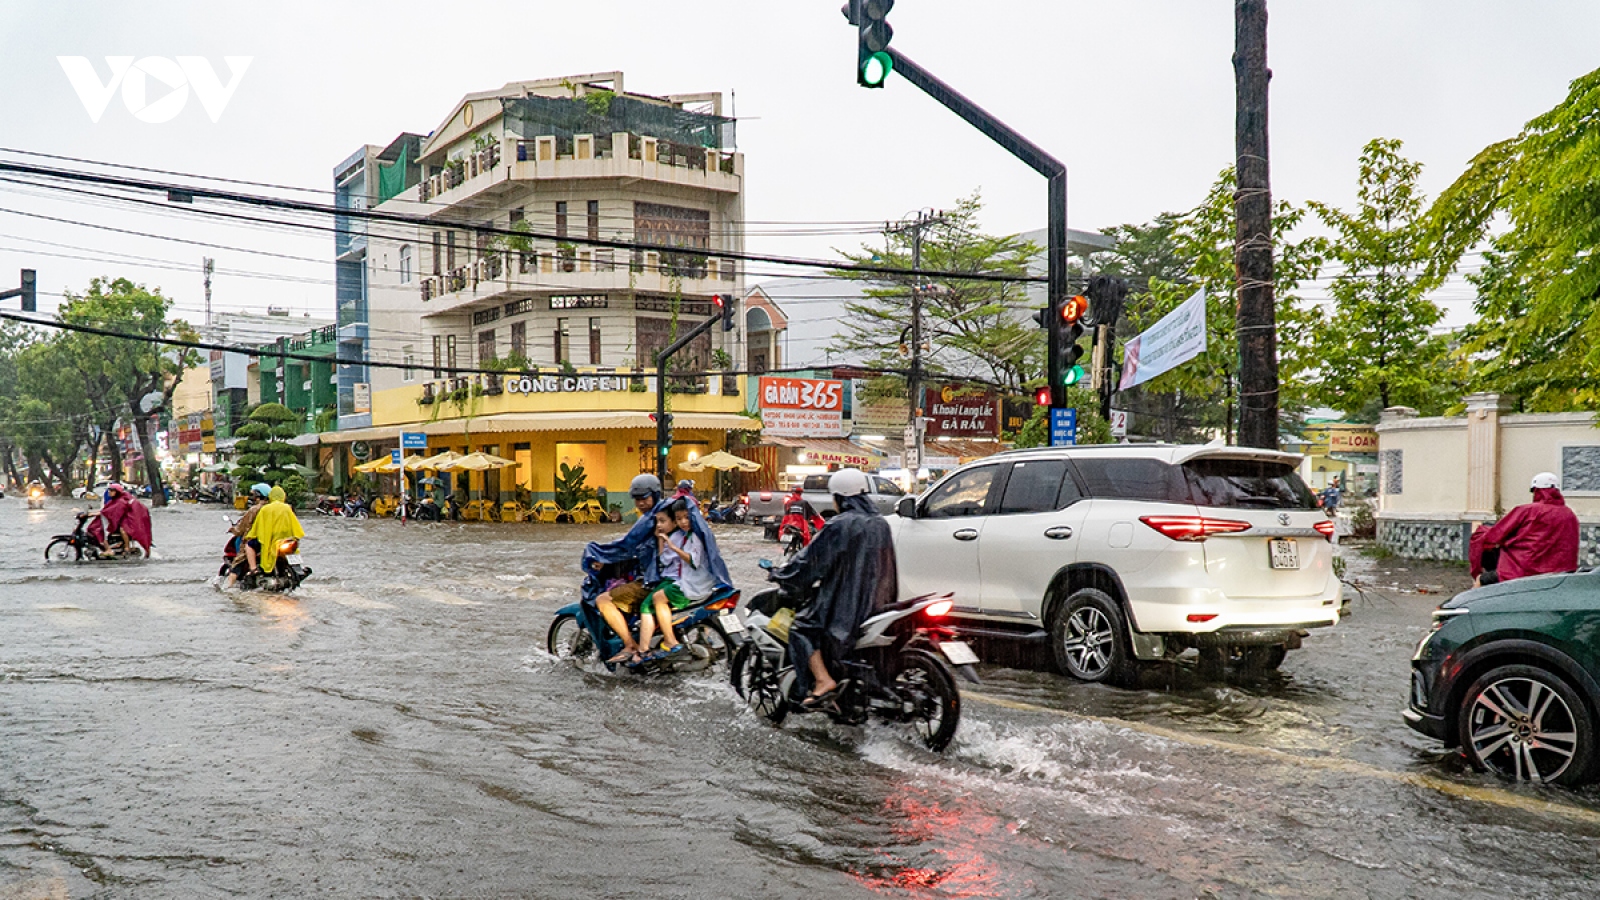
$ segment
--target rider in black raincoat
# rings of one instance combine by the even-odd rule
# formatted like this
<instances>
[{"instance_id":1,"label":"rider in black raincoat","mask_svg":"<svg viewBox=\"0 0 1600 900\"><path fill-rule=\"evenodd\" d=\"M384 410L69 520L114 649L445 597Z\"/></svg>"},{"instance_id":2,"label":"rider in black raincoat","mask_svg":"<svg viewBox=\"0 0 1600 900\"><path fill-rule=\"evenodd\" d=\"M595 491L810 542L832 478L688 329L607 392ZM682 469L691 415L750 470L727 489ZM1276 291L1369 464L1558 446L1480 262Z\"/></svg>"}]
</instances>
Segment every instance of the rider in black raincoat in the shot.
<instances>
[{"instance_id":1,"label":"rider in black raincoat","mask_svg":"<svg viewBox=\"0 0 1600 900\"><path fill-rule=\"evenodd\" d=\"M814 600L798 613L790 629L789 649L795 664L797 686L806 694L808 707L828 702L837 686L834 665L851 651L860 623L898 599L897 564L889 526L869 500L866 476L856 469L836 471L828 484L839 512L791 562L771 573L774 580L797 587L804 592L819 581Z\"/></svg>"}]
</instances>

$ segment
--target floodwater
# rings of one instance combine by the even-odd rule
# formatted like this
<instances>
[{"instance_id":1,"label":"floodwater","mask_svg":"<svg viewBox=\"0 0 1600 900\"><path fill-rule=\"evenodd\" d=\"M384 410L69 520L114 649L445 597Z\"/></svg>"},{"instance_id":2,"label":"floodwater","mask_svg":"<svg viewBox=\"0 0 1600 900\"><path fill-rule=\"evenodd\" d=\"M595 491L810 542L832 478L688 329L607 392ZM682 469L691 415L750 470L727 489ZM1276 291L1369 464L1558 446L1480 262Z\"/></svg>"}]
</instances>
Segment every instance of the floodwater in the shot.
<instances>
[{"instance_id":1,"label":"floodwater","mask_svg":"<svg viewBox=\"0 0 1600 900\"><path fill-rule=\"evenodd\" d=\"M1279 674L1253 681L1204 679L1184 664L1153 671L1136 690L1085 686L1030 667L984 666L985 685L967 688L959 736L943 756L926 752L889 727L845 728L803 718L776 730L746 711L718 672L647 680L564 663L542 650L553 611L574 598L581 543L617 534L616 526L407 525L307 518L303 554L316 573L294 597L221 593L209 585L223 537L219 508L188 506L155 511L158 559L135 563L45 564L42 552L50 534L71 530L70 501L31 513L10 497L0 507L0 770L0 898L169 897L1248 897L1592 897L1600 892L1600 793L1510 787L1471 772L1401 722L1410 652L1440 597L1403 588L1461 580L1458 571L1365 571L1377 590L1352 600L1352 618L1292 653ZM760 530L734 527L718 532L737 581L759 587Z\"/></svg>"}]
</instances>

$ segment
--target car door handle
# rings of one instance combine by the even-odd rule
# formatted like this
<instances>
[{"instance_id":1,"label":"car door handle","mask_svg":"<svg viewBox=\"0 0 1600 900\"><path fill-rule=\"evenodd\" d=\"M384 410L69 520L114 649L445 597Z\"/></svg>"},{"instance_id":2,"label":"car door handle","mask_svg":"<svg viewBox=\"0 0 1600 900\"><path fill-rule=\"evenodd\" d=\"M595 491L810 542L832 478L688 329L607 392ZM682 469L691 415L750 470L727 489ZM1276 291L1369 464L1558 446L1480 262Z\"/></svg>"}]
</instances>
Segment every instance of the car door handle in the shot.
<instances>
[{"instance_id":1,"label":"car door handle","mask_svg":"<svg viewBox=\"0 0 1600 900\"><path fill-rule=\"evenodd\" d=\"M1045 530L1043 533L1045 537L1055 540L1064 540L1072 537L1073 533L1072 529L1067 526L1055 526Z\"/></svg>"},{"instance_id":2,"label":"car door handle","mask_svg":"<svg viewBox=\"0 0 1600 900\"><path fill-rule=\"evenodd\" d=\"M979 535L978 529L964 528L953 532L951 537L961 541L969 541L976 540Z\"/></svg>"}]
</instances>

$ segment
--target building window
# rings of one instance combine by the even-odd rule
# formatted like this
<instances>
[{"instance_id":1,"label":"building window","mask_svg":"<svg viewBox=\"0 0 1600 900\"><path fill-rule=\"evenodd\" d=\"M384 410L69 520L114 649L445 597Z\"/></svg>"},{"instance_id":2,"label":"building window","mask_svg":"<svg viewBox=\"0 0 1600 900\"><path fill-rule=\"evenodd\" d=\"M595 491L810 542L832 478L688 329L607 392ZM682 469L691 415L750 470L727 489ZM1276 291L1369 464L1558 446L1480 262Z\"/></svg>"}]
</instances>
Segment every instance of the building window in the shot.
<instances>
[{"instance_id":1,"label":"building window","mask_svg":"<svg viewBox=\"0 0 1600 900\"><path fill-rule=\"evenodd\" d=\"M457 236L456 232L451 231L446 234L446 270L453 272L456 267L456 258Z\"/></svg>"},{"instance_id":2,"label":"building window","mask_svg":"<svg viewBox=\"0 0 1600 900\"><path fill-rule=\"evenodd\" d=\"M597 366L601 364L601 327L599 318L589 318L589 364Z\"/></svg>"},{"instance_id":3,"label":"building window","mask_svg":"<svg viewBox=\"0 0 1600 900\"><path fill-rule=\"evenodd\" d=\"M441 348L442 340L440 335L433 335L432 342L433 377L438 378L442 376L441 360L442 358Z\"/></svg>"},{"instance_id":4,"label":"building window","mask_svg":"<svg viewBox=\"0 0 1600 900\"><path fill-rule=\"evenodd\" d=\"M524 208L519 207L509 210L509 224L513 229L519 223L524 222L525 218Z\"/></svg>"},{"instance_id":5,"label":"building window","mask_svg":"<svg viewBox=\"0 0 1600 900\"><path fill-rule=\"evenodd\" d=\"M402 348L403 354L403 360L406 367L403 371L403 380L406 382L414 382L416 374L414 366L415 361L414 345L406 345Z\"/></svg>"},{"instance_id":6,"label":"building window","mask_svg":"<svg viewBox=\"0 0 1600 900\"><path fill-rule=\"evenodd\" d=\"M478 333L478 366L483 367L497 359L496 348L496 329L488 329Z\"/></svg>"},{"instance_id":7,"label":"building window","mask_svg":"<svg viewBox=\"0 0 1600 900\"><path fill-rule=\"evenodd\" d=\"M399 265L400 283L405 284L410 283L412 274L412 254L411 247L408 243L407 245L402 245L399 251Z\"/></svg>"},{"instance_id":8,"label":"building window","mask_svg":"<svg viewBox=\"0 0 1600 900\"><path fill-rule=\"evenodd\" d=\"M568 358L570 346L569 318L558 318L554 336L555 360L558 365L570 365Z\"/></svg>"},{"instance_id":9,"label":"building window","mask_svg":"<svg viewBox=\"0 0 1600 900\"><path fill-rule=\"evenodd\" d=\"M510 342L512 356L526 360L527 356L526 341L526 322L518 322L511 325Z\"/></svg>"},{"instance_id":10,"label":"building window","mask_svg":"<svg viewBox=\"0 0 1600 900\"><path fill-rule=\"evenodd\" d=\"M432 232L432 275L441 275L441 233L437 231Z\"/></svg>"},{"instance_id":11,"label":"building window","mask_svg":"<svg viewBox=\"0 0 1600 900\"><path fill-rule=\"evenodd\" d=\"M456 348L456 335L445 335L446 359L446 364L449 369L453 369L457 368Z\"/></svg>"},{"instance_id":12,"label":"building window","mask_svg":"<svg viewBox=\"0 0 1600 900\"><path fill-rule=\"evenodd\" d=\"M564 238L568 236L568 205L566 201L558 201L555 205L555 218L556 234L558 238Z\"/></svg>"},{"instance_id":13,"label":"building window","mask_svg":"<svg viewBox=\"0 0 1600 900\"><path fill-rule=\"evenodd\" d=\"M600 235L600 220L599 201L595 200L591 200L587 202L587 236L591 239L598 239Z\"/></svg>"}]
</instances>

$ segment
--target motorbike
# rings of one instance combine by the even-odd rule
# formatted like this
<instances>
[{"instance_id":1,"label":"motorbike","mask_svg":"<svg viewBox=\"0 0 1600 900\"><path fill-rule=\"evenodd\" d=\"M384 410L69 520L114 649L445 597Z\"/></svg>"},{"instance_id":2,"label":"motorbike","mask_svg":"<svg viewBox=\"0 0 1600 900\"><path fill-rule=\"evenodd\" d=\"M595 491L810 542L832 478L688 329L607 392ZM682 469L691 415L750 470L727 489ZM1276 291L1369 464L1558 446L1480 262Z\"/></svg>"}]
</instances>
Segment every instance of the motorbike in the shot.
<instances>
[{"instance_id":1,"label":"motorbike","mask_svg":"<svg viewBox=\"0 0 1600 900\"><path fill-rule=\"evenodd\" d=\"M370 518L370 510L365 500L360 498L342 498L331 496L325 496L319 502L315 509L318 514L326 516L365 519Z\"/></svg>"},{"instance_id":2,"label":"motorbike","mask_svg":"<svg viewBox=\"0 0 1600 900\"><path fill-rule=\"evenodd\" d=\"M842 675L836 702L810 710L802 704L788 647L788 632L797 611L812 601L812 592L782 585L754 596L744 610L745 638L730 664L730 682L749 708L775 725L781 725L789 714L825 713L835 723L858 726L873 718L908 726L923 745L936 753L946 748L958 729L961 706L955 675L979 684L975 669L978 658L966 643L953 639L954 630L939 623L953 606L952 594L930 594L902 600L867 618L861 625L849 656L836 662ZM761 560L762 567L771 571L771 560Z\"/></svg>"},{"instance_id":3,"label":"motorbike","mask_svg":"<svg viewBox=\"0 0 1600 900\"><path fill-rule=\"evenodd\" d=\"M244 551L242 538L230 537L223 550L224 561L218 572L219 577L225 578L231 572L237 575L236 584L241 590L282 593L294 590L312 573L312 569L304 564L299 551L299 539L287 538L279 542L274 570L270 573L250 570L248 557ZM232 526L234 520L226 515L225 520Z\"/></svg>"},{"instance_id":4,"label":"motorbike","mask_svg":"<svg viewBox=\"0 0 1600 900\"><path fill-rule=\"evenodd\" d=\"M785 504L783 516L779 524L779 540L783 547L783 562L787 563L815 538L816 534L826 523L804 500L797 501L791 500Z\"/></svg>"},{"instance_id":5,"label":"motorbike","mask_svg":"<svg viewBox=\"0 0 1600 900\"><path fill-rule=\"evenodd\" d=\"M713 665L741 641L744 630L735 611L741 596L737 589L725 588L714 593L704 600L674 613L672 621L675 637L688 648L688 652L627 666L631 671L642 675L705 670ZM559 609L547 633L547 650L554 656L582 663L594 660L608 660L623 649L623 641L609 629L596 606L591 601L584 600ZM629 629L637 631L638 613L625 615ZM614 671L621 664L606 662L607 669Z\"/></svg>"},{"instance_id":6,"label":"motorbike","mask_svg":"<svg viewBox=\"0 0 1600 900\"><path fill-rule=\"evenodd\" d=\"M76 511L76 528L71 534L54 535L45 550L45 558L48 562L120 560L127 556L120 534L111 535L105 548L88 533L88 526L99 514L82 511ZM142 549L135 546L133 553L135 559L144 556Z\"/></svg>"},{"instance_id":7,"label":"motorbike","mask_svg":"<svg viewBox=\"0 0 1600 900\"><path fill-rule=\"evenodd\" d=\"M710 522L718 524L744 524L747 516L748 504L746 499L742 496L721 506L713 504L705 513L706 519Z\"/></svg>"},{"instance_id":8,"label":"motorbike","mask_svg":"<svg viewBox=\"0 0 1600 900\"><path fill-rule=\"evenodd\" d=\"M38 485L33 485L29 487L27 494L27 509L43 509L45 504L45 493L43 487Z\"/></svg>"}]
</instances>

